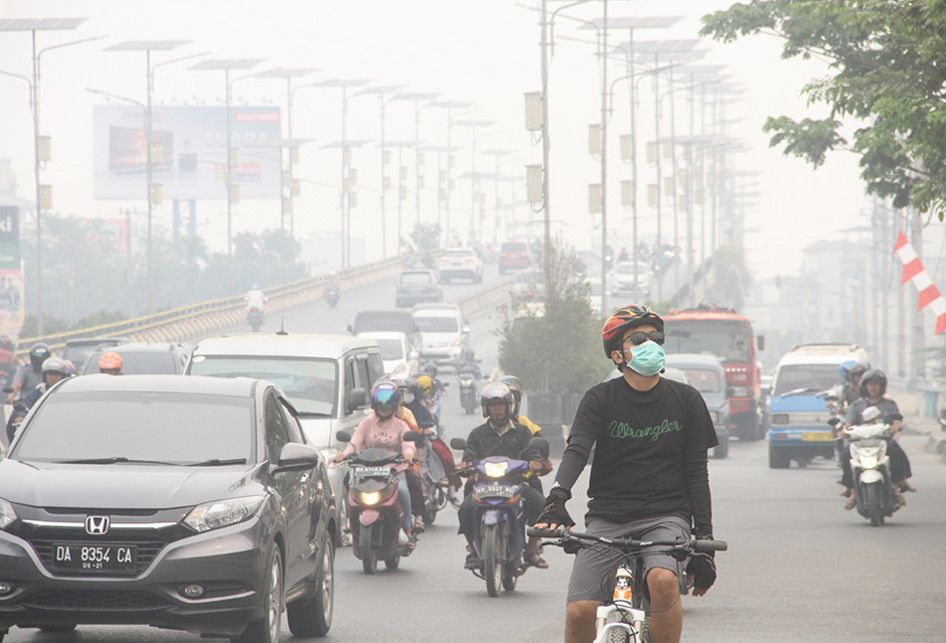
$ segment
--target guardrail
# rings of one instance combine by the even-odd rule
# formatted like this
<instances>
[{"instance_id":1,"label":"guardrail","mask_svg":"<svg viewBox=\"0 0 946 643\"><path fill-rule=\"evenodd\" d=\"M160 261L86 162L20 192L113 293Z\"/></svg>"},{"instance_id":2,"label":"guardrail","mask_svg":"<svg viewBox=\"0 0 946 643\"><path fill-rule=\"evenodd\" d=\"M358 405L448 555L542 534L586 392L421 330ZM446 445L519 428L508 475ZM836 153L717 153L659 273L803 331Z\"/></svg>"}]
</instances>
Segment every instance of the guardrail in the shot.
<instances>
[{"instance_id":1,"label":"guardrail","mask_svg":"<svg viewBox=\"0 0 946 643\"><path fill-rule=\"evenodd\" d=\"M233 296L200 302L126 320L36 337L18 339L17 356L24 357L33 343L44 342L54 350L61 349L68 340L78 338L125 337L132 341L178 341L244 322L245 313L245 296ZM322 275L275 286L264 290L267 300L267 315L310 303L322 297L323 287L330 277ZM342 291L379 280L401 265L404 258L400 256L347 269L337 273L336 279Z\"/></svg>"}]
</instances>

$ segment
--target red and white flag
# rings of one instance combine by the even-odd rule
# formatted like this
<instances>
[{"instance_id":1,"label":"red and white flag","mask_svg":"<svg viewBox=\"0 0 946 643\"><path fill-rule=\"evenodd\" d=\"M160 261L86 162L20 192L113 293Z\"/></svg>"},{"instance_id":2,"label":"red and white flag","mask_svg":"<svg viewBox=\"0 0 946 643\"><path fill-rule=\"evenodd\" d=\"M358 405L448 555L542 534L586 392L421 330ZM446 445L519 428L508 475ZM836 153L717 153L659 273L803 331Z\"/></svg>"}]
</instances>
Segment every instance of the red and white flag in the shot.
<instances>
[{"instance_id":1,"label":"red and white flag","mask_svg":"<svg viewBox=\"0 0 946 643\"><path fill-rule=\"evenodd\" d=\"M943 334L946 330L946 301L924 267L920 258L916 251L906 238L905 234L901 231L898 235L894 249L894 253L904 266L901 278L901 285L911 281L918 289L918 310L923 310L928 307L936 314L936 321L935 334Z\"/></svg>"}]
</instances>

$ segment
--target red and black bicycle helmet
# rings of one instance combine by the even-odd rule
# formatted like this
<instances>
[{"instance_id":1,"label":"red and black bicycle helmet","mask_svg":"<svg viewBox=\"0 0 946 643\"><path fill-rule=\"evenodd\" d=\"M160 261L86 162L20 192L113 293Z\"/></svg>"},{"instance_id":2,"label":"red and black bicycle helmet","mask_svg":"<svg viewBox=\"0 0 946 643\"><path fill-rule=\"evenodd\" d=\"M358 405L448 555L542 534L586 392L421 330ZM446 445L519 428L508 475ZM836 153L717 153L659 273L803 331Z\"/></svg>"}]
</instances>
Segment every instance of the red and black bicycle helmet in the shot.
<instances>
[{"instance_id":1,"label":"red and black bicycle helmet","mask_svg":"<svg viewBox=\"0 0 946 643\"><path fill-rule=\"evenodd\" d=\"M645 325L651 325L663 333L664 323L661 317L643 305L628 305L615 310L606 320L602 329L602 339L605 356L610 358L613 351L620 350L621 344L625 331L630 328Z\"/></svg>"}]
</instances>

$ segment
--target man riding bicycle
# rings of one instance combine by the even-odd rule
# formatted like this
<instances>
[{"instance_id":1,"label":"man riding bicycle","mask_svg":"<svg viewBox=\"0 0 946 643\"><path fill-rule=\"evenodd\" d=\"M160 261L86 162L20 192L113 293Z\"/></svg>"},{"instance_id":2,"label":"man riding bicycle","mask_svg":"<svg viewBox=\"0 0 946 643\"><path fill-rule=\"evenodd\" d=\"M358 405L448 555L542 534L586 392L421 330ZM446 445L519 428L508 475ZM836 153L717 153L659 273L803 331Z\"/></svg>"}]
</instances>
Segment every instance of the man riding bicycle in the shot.
<instances>
[{"instance_id":1,"label":"man riding bicycle","mask_svg":"<svg viewBox=\"0 0 946 643\"><path fill-rule=\"evenodd\" d=\"M586 465L593 446L597 448L591 470L586 532L603 537L630 537L649 540L689 540L691 532L699 538L712 538L712 513L707 467L707 450L718 444L710 415L699 392L691 386L659 377L664 365L664 320L645 307L632 305L616 310L603 325L602 336L605 354L624 374L588 389L579 406L553 487L535 526L539 528L575 525L565 508L571 488ZM589 642L595 638L595 617L599 603L610 599L610 580L614 575L614 554L602 548L584 548L577 555L569 584L565 639L567 643ZM652 608L650 636L651 643L679 642L684 613L679 598L679 564L672 556L653 549L643 551L643 570ZM694 596L702 596L716 579L715 563L708 554L693 555L685 571L694 578Z\"/></svg>"}]
</instances>

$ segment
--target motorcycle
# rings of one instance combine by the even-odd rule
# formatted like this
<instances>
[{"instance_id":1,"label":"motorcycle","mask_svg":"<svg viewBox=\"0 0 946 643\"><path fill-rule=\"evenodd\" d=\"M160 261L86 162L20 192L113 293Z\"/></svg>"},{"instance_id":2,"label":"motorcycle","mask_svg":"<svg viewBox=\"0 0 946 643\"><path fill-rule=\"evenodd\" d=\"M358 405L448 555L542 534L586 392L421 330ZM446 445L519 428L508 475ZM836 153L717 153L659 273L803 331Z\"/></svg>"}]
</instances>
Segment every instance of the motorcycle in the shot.
<instances>
[{"instance_id":1,"label":"motorcycle","mask_svg":"<svg viewBox=\"0 0 946 643\"><path fill-rule=\"evenodd\" d=\"M425 445L417 450L421 463L421 481L425 504L422 516L425 526L434 524L437 514L445 508L450 500L450 483L443 464L432 446L432 442L437 436L437 428L434 428L434 433L428 437Z\"/></svg>"},{"instance_id":2,"label":"motorcycle","mask_svg":"<svg viewBox=\"0 0 946 643\"><path fill-rule=\"evenodd\" d=\"M458 371L458 387L461 406L464 410L465 414L469 415L474 413L478 407L478 396L476 388L476 378L477 372L475 367L461 367Z\"/></svg>"},{"instance_id":3,"label":"motorcycle","mask_svg":"<svg viewBox=\"0 0 946 643\"><path fill-rule=\"evenodd\" d=\"M886 425L880 424L873 425L865 424L846 429L845 434L850 445L851 465L855 487L856 509L861 516L870 520L872 526L883 526L885 519L900 508L893 494L890 473L890 465L886 440L889 436Z\"/></svg>"},{"instance_id":4,"label":"motorcycle","mask_svg":"<svg viewBox=\"0 0 946 643\"><path fill-rule=\"evenodd\" d=\"M324 297L326 302L330 308L336 308L339 302L340 296L340 292L338 286L333 285L326 287Z\"/></svg>"},{"instance_id":5,"label":"motorcycle","mask_svg":"<svg viewBox=\"0 0 946 643\"><path fill-rule=\"evenodd\" d=\"M12 443L21 424L29 410L23 402L18 399L13 404L13 409L7 421L6 427L8 444Z\"/></svg>"},{"instance_id":6,"label":"motorcycle","mask_svg":"<svg viewBox=\"0 0 946 643\"><path fill-rule=\"evenodd\" d=\"M476 513L473 523L473 540L475 552L481 563L479 569L473 571L474 575L485 580L488 596L497 597L501 590L514 591L519 577L529 568L522 558L527 543L525 535L526 523L522 498L522 489L527 483L522 476L529 471L529 461L512 459L500 456L489 456L458 472L463 476L474 476L472 499ZM529 444L530 449L538 451L542 459L548 459L549 444L544 438L533 438ZM466 440L455 438L449 443L453 449L463 451L467 448Z\"/></svg>"},{"instance_id":7,"label":"motorcycle","mask_svg":"<svg viewBox=\"0 0 946 643\"><path fill-rule=\"evenodd\" d=\"M396 451L378 448L368 448L345 459L350 465L347 500L353 552L362 562L364 574L376 574L379 560L383 560L387 569L398 569L401 557L410 556L411 550L401 528L402 509L398 503L398 483L400 474L393 466L405 463L402 454ZM351 434L340 430L335 437L340 442L350 442ZM417 442L422 437L418 434L408 430L404 436L405 440Z\"/></svg>"},{"instance_id":8,"label":"motorcycle","mask_svg":"<svg viewBox=\"0 0 946 643\"><path fill-rule=\"evenodd\" d=\"M247 322L250 326L253 332L259 332L263 319L262 311L255 307L250 307L247 312Z\"/></svg>"}]
</instances>

